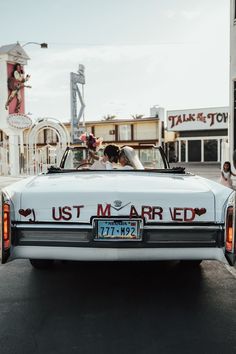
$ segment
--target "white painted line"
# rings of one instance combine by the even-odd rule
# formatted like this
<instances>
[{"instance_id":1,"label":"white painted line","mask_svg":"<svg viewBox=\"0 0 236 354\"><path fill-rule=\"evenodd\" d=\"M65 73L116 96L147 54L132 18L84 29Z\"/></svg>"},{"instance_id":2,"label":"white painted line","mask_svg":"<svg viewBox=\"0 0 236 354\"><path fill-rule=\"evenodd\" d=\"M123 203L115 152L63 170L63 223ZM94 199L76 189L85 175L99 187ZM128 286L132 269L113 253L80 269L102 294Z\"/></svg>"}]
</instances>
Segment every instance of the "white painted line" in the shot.
<instances>
[{"instance_id":1,"label":"white painted line","mask_svg":"<svg viewBox=\"0 0 236 354\"><path fill-rule=\"evenodd\" d=\"M227 271L228 270L236 279L236 269L233 267L226 264L224 264L224 265Z\"/></svg>"}]
</instances>

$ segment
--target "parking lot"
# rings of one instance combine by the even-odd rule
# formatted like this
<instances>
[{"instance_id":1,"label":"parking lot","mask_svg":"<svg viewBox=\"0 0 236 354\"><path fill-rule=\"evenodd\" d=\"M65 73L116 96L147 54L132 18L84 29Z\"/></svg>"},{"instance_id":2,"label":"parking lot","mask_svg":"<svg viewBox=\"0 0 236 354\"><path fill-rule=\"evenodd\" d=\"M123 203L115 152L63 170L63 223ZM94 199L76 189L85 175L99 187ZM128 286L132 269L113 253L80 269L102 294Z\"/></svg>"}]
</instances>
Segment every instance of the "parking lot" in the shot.
<instances>
[{"instance_id":1,"label":"parking lot","mask_svg":"<svg viewBox=\"0 0 236 354\"><path fill-rule=\"evenodd\" d=\"M182 166L184 167L186 172L190 172L215 181L218 182L220 178L221 168L220 163L181 163L183 162L179 163L171 164L171 167L176 166Z\"/></svg>"}]
</instances>

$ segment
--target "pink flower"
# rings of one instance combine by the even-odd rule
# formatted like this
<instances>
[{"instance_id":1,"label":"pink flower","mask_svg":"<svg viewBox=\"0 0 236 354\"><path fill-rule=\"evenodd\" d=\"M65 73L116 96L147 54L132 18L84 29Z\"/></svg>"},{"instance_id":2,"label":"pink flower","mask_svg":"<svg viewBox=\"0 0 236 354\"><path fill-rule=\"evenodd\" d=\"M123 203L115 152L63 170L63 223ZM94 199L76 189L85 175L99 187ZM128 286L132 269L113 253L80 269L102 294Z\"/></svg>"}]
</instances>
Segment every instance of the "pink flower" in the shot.
<instances>
[{"instance_id":1,"label":"pink flower","mask_svg":"<svg viewBox=\"0 0 236 354\"><path fill-rule=\"evenodd\" d=\"M82 142L86 142L87 140L87 133L83 133L79 138Z\"/></svg>"},{"instance_id":2,"label":"pink flower","mask_svg":"<svg viewBox=\"0 0 236 354\"><path fill-rule=\"evenodd\" d=\"M80 140L86 144L87 148L95 151L97 147L101 145L102 141L102 139L101 138L97 139L92 133L83 133L79 138Z\"/></svg>"}]
</instances>

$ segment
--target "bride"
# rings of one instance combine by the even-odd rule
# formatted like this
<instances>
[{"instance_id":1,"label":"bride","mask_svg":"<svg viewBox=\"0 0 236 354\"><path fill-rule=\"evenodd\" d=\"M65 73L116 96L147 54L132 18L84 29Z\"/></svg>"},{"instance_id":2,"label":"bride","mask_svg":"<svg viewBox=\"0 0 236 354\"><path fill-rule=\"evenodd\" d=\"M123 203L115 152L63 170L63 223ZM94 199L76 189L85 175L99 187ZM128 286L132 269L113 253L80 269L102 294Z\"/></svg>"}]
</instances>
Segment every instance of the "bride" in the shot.
<instances>
[{"instance_id":1,"label":"bride","mask_svg":"<svg viewBox=\"0 0 236 354\"><path fill-rule=\"evenodd\" d=\"M119 162L121 166L120 168L122 169L131 170L135 169L136 170L143 170L144 168L139 158L134 149L128 146L124 146L126 147L121 148L119 155Z\"/></svg>"}]
</instances>

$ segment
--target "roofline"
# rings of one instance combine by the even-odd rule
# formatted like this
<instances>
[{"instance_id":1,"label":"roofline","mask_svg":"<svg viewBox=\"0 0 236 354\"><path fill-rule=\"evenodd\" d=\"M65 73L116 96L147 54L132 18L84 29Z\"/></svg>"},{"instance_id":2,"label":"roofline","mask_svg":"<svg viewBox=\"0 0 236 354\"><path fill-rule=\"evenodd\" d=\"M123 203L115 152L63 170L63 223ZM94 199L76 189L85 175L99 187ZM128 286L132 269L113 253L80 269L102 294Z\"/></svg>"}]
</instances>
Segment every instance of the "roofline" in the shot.
<instances>
[{"instance_id":1,"label":"roofline","mask_svg":"<svg viewBox=\"0 0 236 354\"><path fill-rule=\"evenodd\" d=\"M15 43L9 44L1 46L0 48L0 52L1 54L16 55L13 53L11 53L14 49L18 47L21 52L19 55L19 58L22 58L26 60L30 60L30 58L24 49L20 44L21 43L17 42Z\"/></svg>"},{"instance_id":2,"label":"roofline","mask_svg":"<svg viewBox=\"0 0 236 354\"><path fill-rule=\"evenodd\" d=\"M154 117L146 117L148 118L132 119L119 119L103 120L89 121L85 121L85 125L89 125L94 124L94 125L99 124L110 124L127 123L141 122L146 121L144 122L151 121L162 121L158 118ZM69 121L65 122L62 123L65 125L69 125L72 123Z\"/></svg>"},{"instance_id":3,"label":"roofline","mask_svg":"<svg viewBox=\"0 0 236 354\"><path fill-rule=\"evenodd\" d=\"M155 120L156 121L160 121L160 119L156 117L146 117L148 118L132 119L134 118L128 119L118 119L104 120L90 121L86 121L85 124L96 124L113 123L123 123L125 122L130 123L146 121L151 121Z\"/></svg>"},{"instance_id":4,"label":"roofline","mask_svg":"<svg viewBox=\"0 0 236 354\"><path fill-rule=\"evenodd\" d=\"M201 111L211 109L217 110L218 109L228 109L229 111L230 107L231 106L220 106L214 107L210 106L212 107L208 107L192 108L176 109L170 109L166 110L166 113L174 111L175 112L192 111Z\"/></svg>"}]
</instances>

